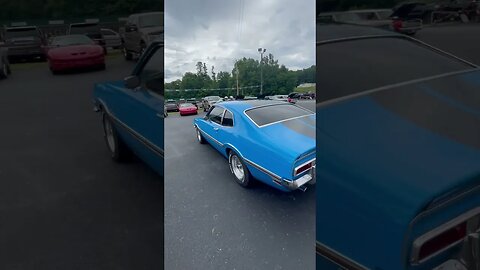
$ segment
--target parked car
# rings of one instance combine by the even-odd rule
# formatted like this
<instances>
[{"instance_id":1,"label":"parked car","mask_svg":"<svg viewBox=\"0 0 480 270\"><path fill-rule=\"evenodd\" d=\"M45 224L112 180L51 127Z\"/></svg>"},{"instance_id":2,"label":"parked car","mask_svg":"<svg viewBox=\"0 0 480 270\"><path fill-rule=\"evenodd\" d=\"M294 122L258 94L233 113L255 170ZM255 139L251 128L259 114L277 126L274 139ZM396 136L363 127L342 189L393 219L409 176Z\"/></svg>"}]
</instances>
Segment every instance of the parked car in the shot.
<instances>
[{"instance_id":1,"label":"parked car","mask_svg":"<svg viewBox=\"0 0 480 270\"><path fill-rule=\"evenodd\" d=\"M103 48L95 43L95 42L85 35L67 35L61 36L53 37L47 49L47 57L50 70L54 74L63 71L82 68L94 68L103 70L106 67L105 62L105 57Z\"/></svg>"},{"instance_id":2,"label":"parked car","mask_svg":"<svg viewBox=\"0 0 480 270\"><path fill-rule=\"evenodd\" d=\"M210 110L204 118L196 118L193 123L198 141L202 144L208 142L224 156L228 159L230 168L236 182L245 188L251 186L256 179L282 191L290 191L298 189L305 190L307 182L313 184L315 180L314 170L315 166L315 113L286 102L259 100L250 101L230 101L214 104Z\"/></svg>"},{"instance_id":3,"label":"parked car","mask_svg":"<svg viewBox=\"0 0 480 270\"><path fill-rule=\"evenodd\" d=\"M367 9L363 10L353 10L341 12L332 12L319 14L319 20L323 22L334 22L375 27L393 30L401 33L414 35L418 31L422 29L422 22L421 18L414 18L409 15L409 13L405 13L403 9L396 10L394 11L390 9Z\"/></svg>"},{"instance_id":4,"label":"parked car","mask_svg":"<svg viewBox=\"0 0 480 270\"><path fill-rule=\"evenodd\" d=\"M120 34L111 29L102 28L101 31L101 33L105 41L105 47L114 49L118 49L121 48L122 44L122 40L121 39Z\"/></svg>"},{"instance_id":5,"label":"parked car","mask_svg":"<svg viewBox=\"0 0 480 270\"><path fill-rule=\"evenodd\" d=\"M198 114L198 109L194 104L190 103L183 103L179 105L179 111L181 116L187 115Z\"/></svg>"},{"instance_id":6,"label":"parked car","mask_svg":"<svg viewBox=\"0 0 480 270\"><path fill-rule=\"evenodd\" d=\"M185 101L194 105L198 108L197 101L195 98L190 98Z\"/></svg>"},{"instance_id":7,"label":"parked car","mask_svg":"<svg viewBox=\"0 0 480 270\"><path fill-rule=\"evenodd\" d=\"M149 165L162 176L164 175L163 165L164 161L164 94L163 57L164 47L163 42L155 42L150 45L133 70L132 74L121 81L108 82L96 84L94 90L94 98L95 110L101 113L107 147L115 161L127 161L133 153Z\"/></svg>"},{"instance_id":8,"label":"parked car","mask_svg":"<svg viewBox=\"0 0 480 270\"><path fill-rule=\"evenodd\" d=\"M272 100L283 101L288 102L288 95L272 95L274 96L270 96L271 101Z\"/></svg>"},{"instance_id":9,"label":"parked car","mask_svg":"<svg viewBox=\"0 0 480 270\"><path fill-rule=\"evenodd\" d=\"M301 99L302 95L302 94L295 92L290 93L287 97L287 101L291 103L295 103L299 100L297 99Z\"/></svg>"},{"instance_id":10,"label":"parked car","mask_svg":"<svg viewBox=\"0 0 480 270\"><path fill-rule=\"evenodd\" d=\"M10 65L8 59L8 49L3 47L0 47L0 79L4 79L8 77L9 74L11 74L11 70Z\"/></svg>"},{"instance_id":11,"label":"parked car","mask_svg":"<svg viewBox=\"0 0 480 270\"><path fill-rule=\"evenodd\" d=\"M223 101L223 99L221 97L217 96L207 96L202 99L203 106L202 106L205 112L206 112L216 103Z\"/></svg>"},{"instance_id":12,"label":"parked car","mask_svg":"<svg viewBox=\"0 0 480 270\"><path fill-rule=\"evenodd\" d=\"M9 62L13 63L14 62L20 60L39 60L43 61L46 59L45 54L42 48L44 43L36 26L23 26L21 27L6 27L4 30L4 47L8 48L8 54Z\"/></svg>"},{"instance_id":13,"label":"parked car","mask_svg":"<svg viewBox=\"0 0 480 270\"><path fill-rule=\"evenodd\" d=\"M317 172L322 185L316 188L316 207L317 269L388 269L392 270L459 269L477 269L480 264L479 242L480 226L480 114L480 69L475 65L410 37L376 29L347 25L323 25L317 28L317 63L324 63L317 66L317 81L322 89L317 97L317 113L321 116L317 123L317 140L321 153L317 162Z\"/></svg>"},{"instance_id":14,"label":"parked car","mask_svg":"<svg viewBox=\"0 0 480 270\"><path fill-rule=\"evenodd\" d=\"M167 112L173 111L178 112L179 110L179 108L177 102L174 100L167 100L165 104L165 105Z\"/></svg>"},{"instance_id":15,"label":"parked car","mask_svg":"<svg viewBox=\"0 0 480 270\"><path fill-rule=\"evenodd\" d=\"M133 14L129 16L124 27L120 29L120 33L123 39L123 52L126 60L132 60L134 56L140 56L148 46L152 42L163 37L163 33L164 29L163 25L163 12L151 12L147 13L143 13Z\"/></svg>"},{"instance_id":16,"label":"parked car","mask_svg":"<svg viewBox=\"0 0 480 270\"><path fill-rule=\"evenodd\" d=\"M70 24L67 32L69 36L70 35L76 34L85 35L92 39L95 43L103 48L105 54L107 54L107 51L106 42L101 30L101 26L97 23L72 23L74 24Z\"/></svg>"}]
</instances>

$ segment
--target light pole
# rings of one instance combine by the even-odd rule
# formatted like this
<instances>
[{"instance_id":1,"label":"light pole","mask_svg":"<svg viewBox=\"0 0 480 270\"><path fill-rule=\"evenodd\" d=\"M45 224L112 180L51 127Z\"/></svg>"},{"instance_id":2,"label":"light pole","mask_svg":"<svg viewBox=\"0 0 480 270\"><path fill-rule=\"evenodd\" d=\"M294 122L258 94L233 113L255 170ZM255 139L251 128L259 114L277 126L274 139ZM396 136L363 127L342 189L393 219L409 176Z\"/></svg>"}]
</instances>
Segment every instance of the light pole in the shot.
<instances>
[{"instance_id":1,"label":"light pole","mask_svg":"<svg viewBox=\"0 0 480 270\"><path fill-rule=\"evenodd\" d=\"M258 48L258 52L259 52L261 57L260 60L261 77L261 84L260 95L264 94L263 93L263 64L262 66L263 62L263 55L266 51L266 49L264 48Z\"/></svg>"}]
</instances>

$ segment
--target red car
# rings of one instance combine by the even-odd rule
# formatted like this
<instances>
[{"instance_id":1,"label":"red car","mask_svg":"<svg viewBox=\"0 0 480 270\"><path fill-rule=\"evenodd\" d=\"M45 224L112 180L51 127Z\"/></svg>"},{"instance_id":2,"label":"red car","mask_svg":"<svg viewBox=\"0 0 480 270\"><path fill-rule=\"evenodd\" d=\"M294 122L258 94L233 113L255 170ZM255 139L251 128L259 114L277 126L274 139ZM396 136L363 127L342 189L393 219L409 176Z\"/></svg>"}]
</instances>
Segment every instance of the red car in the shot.
<instances>
[{"instance_id":1,"label":"red car","mask_svg":"<svg viewBox=\"0 0 480 270\"><path fill-rule=\"evenodd\" d=\"M92 68L105 69L105 57L103 47L97 44L91 39L85 35L68 35L64 36L58 36L53 38L47 50L47 57L50 69L55 74L62 71L83 68Z\"/></svg>"},{"instance_id":2,"label":"red car","mask_svg":"<svg viewBox=\"0 0 480 270\"><path fill-rule=\"evenodd\" d=\"M198 110L196 106L194 104L190 103L181 103L179 106L179 111L181 116L185 115L198 114Z\"/></svg>"}]
</instances>

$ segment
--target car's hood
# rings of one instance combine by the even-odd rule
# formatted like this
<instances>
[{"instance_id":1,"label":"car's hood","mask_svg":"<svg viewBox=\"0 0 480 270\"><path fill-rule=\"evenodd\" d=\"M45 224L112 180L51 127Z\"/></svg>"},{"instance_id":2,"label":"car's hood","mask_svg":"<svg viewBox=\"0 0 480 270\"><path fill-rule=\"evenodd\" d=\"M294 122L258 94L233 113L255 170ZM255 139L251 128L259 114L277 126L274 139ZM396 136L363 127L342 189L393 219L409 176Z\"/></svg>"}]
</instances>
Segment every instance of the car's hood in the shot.
<instances>
[{"instance_id":1,"label":"car's hood","mask_svg":"<svg viewBox=\"0 0 480 270\"><path fill-rule=\"evenodd\" d=\"M314 151L316 146L315 121L315 115L312 115L295 119L267 126L259 128L259 132L266 138L265 144L270 144L278 150L286 159L293 161L305 153Z\"/></svg>"},{"instance_id":2,"label":"car's hood","mask_svg":"<svg viewBox=\"0 0 480 270\"><path fill-rule=\"evenodd\" d=\"M97 45L76 45L74 46L69 46L54 48L49 49L48 52L48 56L51 58L68 58L85 57L89 55L96 54L103 54L103 50L101 46Z\"/></svg>"},{"instance_id":3,"label":"car's hood","mask_svg":"<svg viewBox=\"0 0 480 270\"><path fill-rule=\"evenodd\" d=\"M330 211L345 214L336 214L338 218L337 226L332 223L331 227L351 239L349 243L366 241L363 235L369 236L373 249L378 248L383 255L377 262L400 261L391 254L401 254L405 231L412 219L433 200L449 192L462 190L480 183L480 70L396 87L376 92L371 94L324 105L317 105L317 122L318 146L320 150L317 154L317 176L325 185L321 187L331 193L319 192L317 208L323 211ZM328 235L317 231L318 239L344 252L369 256L360 249L349 248ZM338 224L343 218L355 221L356 235L351 234L351 228ZM335 197L335 201L341 202L330 208L322 208L322 203L328 202L330 194ZM384 245L395 247L389 253L381 250ZM327 221L322 226L330 228Z\"/></svg>"}]
</instances>

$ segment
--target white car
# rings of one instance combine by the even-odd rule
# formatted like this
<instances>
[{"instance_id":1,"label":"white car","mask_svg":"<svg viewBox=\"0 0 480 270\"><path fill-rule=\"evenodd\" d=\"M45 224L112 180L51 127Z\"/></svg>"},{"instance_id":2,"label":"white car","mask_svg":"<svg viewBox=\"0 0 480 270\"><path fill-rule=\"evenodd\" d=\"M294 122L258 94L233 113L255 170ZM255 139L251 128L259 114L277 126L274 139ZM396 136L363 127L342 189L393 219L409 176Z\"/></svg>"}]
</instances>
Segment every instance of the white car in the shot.
<instances>
[{"instance_id":1,"label":"white car","mask_svg":"<svg viewBox=\"0 0 480 270\"><path fill-rule=\"evenodd\" d=\"M118 49L121 47L122 43L120 34L110 29L102 28L101 31L105 41L105 46L108 48Z\"/></svg>"},{"instance_id":2,"label":"white car","mask_svg":"<svg viewBox=\"0 0 480 270\"><path fill-rule=\"evenodd\" d=\"M273 95L275 96L270 96L270 99L273 100L283 101L288 102L288 96L286 95Z\"/></svg>"}]
</instances>

